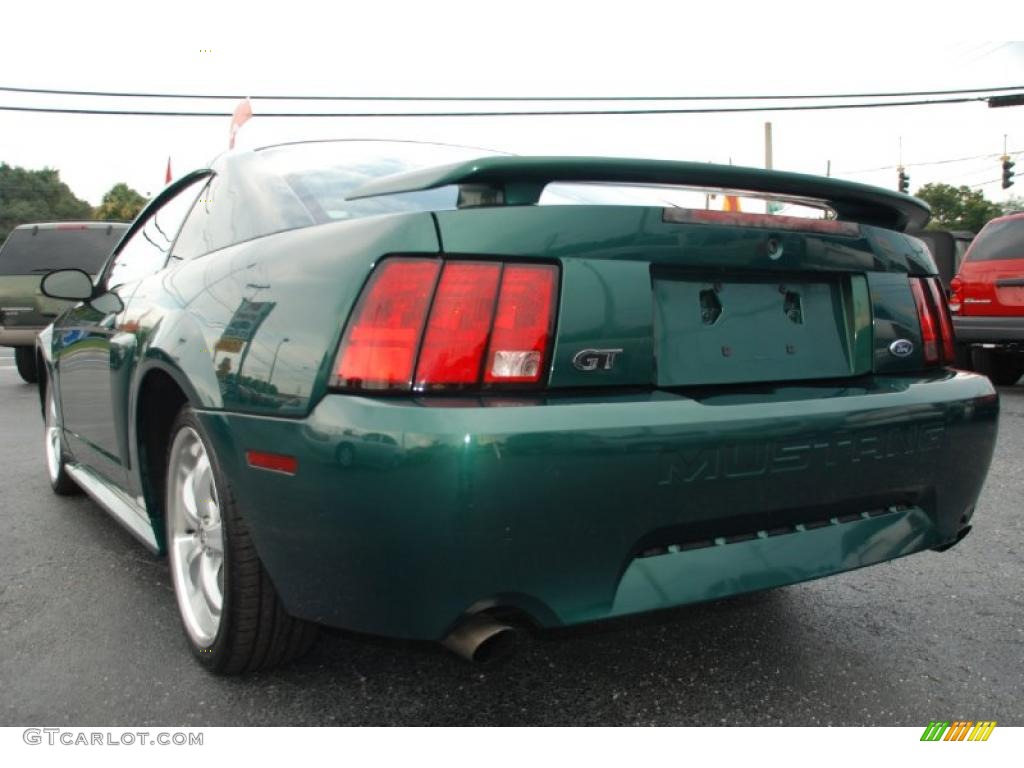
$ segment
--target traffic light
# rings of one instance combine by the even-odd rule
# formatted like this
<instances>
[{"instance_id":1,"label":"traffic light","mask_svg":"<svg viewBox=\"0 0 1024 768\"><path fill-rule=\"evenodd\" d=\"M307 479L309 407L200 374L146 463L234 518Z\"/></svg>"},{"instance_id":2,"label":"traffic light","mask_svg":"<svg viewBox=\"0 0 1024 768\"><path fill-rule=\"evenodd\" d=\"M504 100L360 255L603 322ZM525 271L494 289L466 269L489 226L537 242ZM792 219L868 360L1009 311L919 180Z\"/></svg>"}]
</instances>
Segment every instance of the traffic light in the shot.
<instances>
[{"instance_id":1,"label":"traffic light","mask_svg":"<svg viewBox=\"0 0 1024 768\"><path fill-rule=\"evenodd\" d=\"M1013 185L1013 178L1014 174L1013 169L1015 163L1011 161L1008 155L1004 155L1002 158L1002 188L1006 189Z\"/></svg>"},{"instance_id":2,"label":"traffic light","mask_svg":"<svg viewBox=\"0 0 1024 768\"><path fill-rule=\"evenodd\" d=\"M898 169L898 191L902 193L909 193L909 176L905 171L904 167L900 166Z\"/></svg>"}]
</instances>

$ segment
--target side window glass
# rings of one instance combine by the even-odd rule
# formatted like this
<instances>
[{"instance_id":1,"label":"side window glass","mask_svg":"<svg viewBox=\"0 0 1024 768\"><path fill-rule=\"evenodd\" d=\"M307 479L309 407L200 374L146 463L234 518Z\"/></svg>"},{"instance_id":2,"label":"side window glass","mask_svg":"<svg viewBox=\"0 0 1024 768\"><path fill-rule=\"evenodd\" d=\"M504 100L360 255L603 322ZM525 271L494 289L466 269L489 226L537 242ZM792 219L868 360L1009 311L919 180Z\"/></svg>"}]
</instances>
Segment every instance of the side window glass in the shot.
<instances>
[{"instance_id":1,"label":"side window glass","mask_svg":"<svg viewBox=\"0 0 1024 768\"><path fill-rule=\"evenodd\" d=\"M124 245L115 258L107 279L107 285L111 288L141 279L162 269L167 260L168 253L185 217L191 208L200 187L206 183L206 178L198 180L184 189L157 209Z\"/></svg>"},{"instance_id":2,"label":"side window glass","mask_svg":"<svg viewBox=\"0 0 1024 768\"><path fill-rule=\"evenodd\" d=\"M205 254L217 249L220 245L213 241L208 224L212 211L218 184L218 178L213 176L203 188L182 227L170 257L177 260L189 260Z\"/></svg>"}]
</instances>

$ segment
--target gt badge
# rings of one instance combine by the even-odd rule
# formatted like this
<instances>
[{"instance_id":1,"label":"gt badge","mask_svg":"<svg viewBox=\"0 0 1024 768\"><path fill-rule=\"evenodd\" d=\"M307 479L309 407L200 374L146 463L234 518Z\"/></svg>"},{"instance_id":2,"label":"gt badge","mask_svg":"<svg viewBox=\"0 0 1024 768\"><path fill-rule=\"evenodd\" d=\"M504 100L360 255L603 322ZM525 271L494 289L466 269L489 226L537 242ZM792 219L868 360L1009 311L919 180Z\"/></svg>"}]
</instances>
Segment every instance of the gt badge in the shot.
<instances>
[{"instance_id":1,"label":"gt badge","mask_svg":"<svg viewBox=\"0 0 1024 768\"><path fill-rule=\"evenodd\" d=\"M620 348L618 349L587 349L581 350L574 355L572 359L573 366L579 370L583 371L610 370L613 368L615 361L617 355L624 351Z\"/></svg>"}]
</instances>

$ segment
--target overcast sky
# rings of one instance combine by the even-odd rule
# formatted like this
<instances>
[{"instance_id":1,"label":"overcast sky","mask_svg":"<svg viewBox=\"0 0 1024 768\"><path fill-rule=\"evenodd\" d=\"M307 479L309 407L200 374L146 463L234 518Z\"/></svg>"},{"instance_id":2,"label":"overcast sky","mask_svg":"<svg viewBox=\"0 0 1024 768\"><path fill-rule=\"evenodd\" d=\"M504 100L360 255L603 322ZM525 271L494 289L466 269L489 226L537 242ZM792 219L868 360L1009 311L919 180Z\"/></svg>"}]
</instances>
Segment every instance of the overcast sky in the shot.
<instances>
[{"instance_id":1,"label":"overcast sky","mask_svg":"<svg viewBox=\"0 0 1024 768\"><path fill-rule=\"evenodd\" d=\"M196 93L374 95L595 95L604 96L802 94L950 89L1024 85L1024 43L986 42L986 37L1024 38L1024 3L959 2L952 13L944 3L718 3L704 7L689 3L512 2L328 3L217 3L152 4L139 3L6 3L1 26L0 86L88 90ZM274 102L255 100L256 116L239 133L239 147L328 137L394 137L462 143L525 154L601 154L764 165L764 121L773 122L775 168L824 174L830 160L833 175L894 188L900 139L913 190L930 181L981 186L991 200L1004 200L997 156L937 165L914 164L1001 153L1006 133L1011 151L1024 150L1024 106L990 110L984 103L857 110L705 115L338 119L261 118L259 112L458 108L491 105ZM74 192L94 204L119 180L149 195L161 189L168 155L176 176L204 164L227 147L228 118L71 116L0 111L0 161L31 168L56 167ZM93 98L0 93L0 105L220 111L230 112L235 102ZM1021 180L1009 192L1024 196L1024 164L1017 158Z\"/></svg>"}]
</instances>

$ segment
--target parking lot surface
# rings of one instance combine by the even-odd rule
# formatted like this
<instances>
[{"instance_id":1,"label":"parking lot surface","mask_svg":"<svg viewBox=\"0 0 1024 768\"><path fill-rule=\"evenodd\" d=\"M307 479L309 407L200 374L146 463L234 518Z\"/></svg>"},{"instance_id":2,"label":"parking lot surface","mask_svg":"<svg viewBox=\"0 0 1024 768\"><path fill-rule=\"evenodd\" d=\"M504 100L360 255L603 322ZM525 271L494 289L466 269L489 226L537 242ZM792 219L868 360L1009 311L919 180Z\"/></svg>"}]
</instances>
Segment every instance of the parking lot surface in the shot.
<instances>
[{"instance_id":1,"label":"parking lot surface","mask_svg":"<svg viewBox=\"0 0 1024 768\"><path fill-rule=\"evenodd\" d=\"M0 349L0 640L0 725L505 725L926 725L931 720L997 720L1000 725L1024 725L1024 384L1001 389L1002 417L996 456L969 537L947 554L929 553L811 583L635 618L529 636L517 653L496 666L472 666L434 644L398 642L340 632L326 632L313 652L296 664L273 672L233 679L211 677L192 660L178 621L165 560L151 556L87 497L59 498L50 493L43 462L42 426L36 389L18 378L10 349Z\"/></svg>"}]
</instances>

